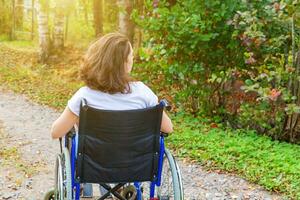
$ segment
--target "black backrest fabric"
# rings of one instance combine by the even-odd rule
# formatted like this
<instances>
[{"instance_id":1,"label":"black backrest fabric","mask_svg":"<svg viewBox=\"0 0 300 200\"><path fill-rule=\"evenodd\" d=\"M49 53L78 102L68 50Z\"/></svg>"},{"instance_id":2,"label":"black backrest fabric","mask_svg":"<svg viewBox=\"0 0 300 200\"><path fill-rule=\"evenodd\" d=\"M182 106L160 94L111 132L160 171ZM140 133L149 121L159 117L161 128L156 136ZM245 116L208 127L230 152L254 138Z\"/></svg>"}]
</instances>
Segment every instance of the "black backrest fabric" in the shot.
<instances>
[{"instance_id":1,"label":"black backrest fabric","mask_svg":"<svg viewBox=\"0 0 300 200\"><path fill-rule=\"evenodd\" d=\"M154 107L145 109L120 111L100 110L85 105L81 107L79 123L79 140L76 167L76 172L77 180L82 183L117 183L139 181L151 181L156 180L159 155L159 146L160 130L163 106L158 105Z\"/></svg>"}]
</instances>

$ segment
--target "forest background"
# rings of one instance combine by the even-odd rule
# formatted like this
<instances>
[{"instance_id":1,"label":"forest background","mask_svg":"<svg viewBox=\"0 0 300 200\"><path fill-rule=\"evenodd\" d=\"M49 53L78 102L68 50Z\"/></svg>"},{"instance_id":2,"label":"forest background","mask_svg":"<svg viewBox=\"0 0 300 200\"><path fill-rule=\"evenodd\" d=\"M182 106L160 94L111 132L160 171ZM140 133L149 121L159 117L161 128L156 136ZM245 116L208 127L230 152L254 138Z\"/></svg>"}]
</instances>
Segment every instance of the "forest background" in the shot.
<instances>
[{"instance_id":1,"label":"forest background","mask_svg":"<svg viewBox=\"0 0 300 200\"><path fill-rule=\"evenodd\" d=\"M300 121L300 0L264 0L256 1L244 0L238 1L224 0L80 0L0 0L0 50L9 57L4 57L0 67L0 84L4 85L16 92L24 93L38 102L61 110L71 95L82 85L78 78L78 69L88 45L94 40L104 34L117 31L126 34L134 45L135 59L133 76L149 85L161 98L167 98L172 104L172 117L176 124L176 133L169 138L169 144L178 155L199 163L210 169L219 169L238 174L271 190L284 193L293 198L300 198L300 167L299 163Z\"/></svg>"}]
</instances>

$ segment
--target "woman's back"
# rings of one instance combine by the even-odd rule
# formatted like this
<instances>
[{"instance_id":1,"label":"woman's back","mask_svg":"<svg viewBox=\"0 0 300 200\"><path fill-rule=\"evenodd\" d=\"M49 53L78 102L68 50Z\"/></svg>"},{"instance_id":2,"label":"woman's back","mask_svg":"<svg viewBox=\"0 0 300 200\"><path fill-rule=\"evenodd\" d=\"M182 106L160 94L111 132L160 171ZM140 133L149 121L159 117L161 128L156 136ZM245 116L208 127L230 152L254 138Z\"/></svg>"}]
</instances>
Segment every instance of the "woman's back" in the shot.
<instances>
[{"instance_id":1,"label":"woman's back","mask_svg":"<svg viewBox=\"0 0 300 200\"><path fill-rule=\"evenodd\" d=\"M141 109L150 107L154 106L158 103L158 99L156 95L151 91L151 89L141 82L130 82L129 86L130 86L131 93L119 93L111 94L102 92L98 90L94 90L86 86L80 88L68 102L68 107L75 115L79 116L80 104L82 99L85 98L90 106L98 109L109 110L124 110Z\"/></svg>"}]
</instances>

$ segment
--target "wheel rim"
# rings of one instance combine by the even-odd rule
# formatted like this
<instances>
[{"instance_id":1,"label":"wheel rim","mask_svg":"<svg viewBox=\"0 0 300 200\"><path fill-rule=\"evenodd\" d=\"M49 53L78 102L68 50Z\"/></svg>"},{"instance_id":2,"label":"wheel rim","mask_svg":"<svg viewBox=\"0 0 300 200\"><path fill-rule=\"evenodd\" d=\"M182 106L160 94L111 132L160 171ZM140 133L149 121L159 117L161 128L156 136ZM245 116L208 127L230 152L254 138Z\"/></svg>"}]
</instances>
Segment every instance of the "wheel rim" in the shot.
<instances>
[{"instance_id":1,"label":"wheel rim","mask_svg":"<svg viewBox=\"0 0 300 200\"><path fill-rule=\"evenodd\" d=\"M163 161L163 165L161 178L161 185L160 187L156 187L155 185L155 192L154 197L158 197L161 200L174 200L174 196L173 185L171 168L168 160L166 156L164 156ZM141 187L143 192L142 193L143 198L145 199L149 199L150 197L150 188L151 182L142 182Z\"/></svg>"},{"instance_id":2,"label":"wheel rim","mask_svg":"<svg viewBox=\"0 0 300 200\"><path fill-rule=\"evenodd\" d=\"M174 200L174 193L173 186L172 173L171 169L170 164L167 158L164 155L163 164L161 180L161 186L157 188L157 197L161 200Z\"/></svg>"},{"instance_id":3,"label":"wheel rim","mask_svg":"<svg viewBox=\"0 0 300 200\"><path fill-rule=\"evenodd\" d=\"M56 164L55 183L55 189L54 191L56 200L71 200L72 198L71 179L69 157L68 151L64 149L64 153L60 155L57 156Z\"/></svg>"},{"instance_id":4,"label":"wheel rim","mask_svg":"<svg viewBox=\"0 0 300 200\"><path fill-rule=\"evenodd\" d=\"M160 200L184 200L182 185L180 171L178 166L174 158L167 148L166 150L165 148L165 152L163 160L163 165L161 177L161 183L160 187L156 187L154 197L156 197ZM144 196L147 200L150 196L150 192L149 190L150 186L150 182L144 182L143 184L142 182L143 192L143 198Z\"/></svg>"},{"instance_id":5,"label":"wheel rim","mask_svg":"<svg viewBox=\"0 0 300 200\"><path fill-rule=\"evenodd\" d=\"M69 152L66 147L65 149L64 147L63 152L63 166L64 164L63 170L64 168L63 172L64 180L63 184L64 192L64 198L68 200L71 200L72 198L72 185L71 174L71 170L70 159Z\"/></svg>"},{"instance_id":6,"label":"wheel rim","mask_svg":"<svg viewBox=\"0 0 300 200\"><path fill-rule=\"evenodd\" d=\"M55 180L55 197L56 197L55 199L59 200L63 200L63 195L62 195L64 191L63 186L63 179L62 164L62 160L60 155L58 155L57 158L56 163Z\"/></svg>"}]
</instances>

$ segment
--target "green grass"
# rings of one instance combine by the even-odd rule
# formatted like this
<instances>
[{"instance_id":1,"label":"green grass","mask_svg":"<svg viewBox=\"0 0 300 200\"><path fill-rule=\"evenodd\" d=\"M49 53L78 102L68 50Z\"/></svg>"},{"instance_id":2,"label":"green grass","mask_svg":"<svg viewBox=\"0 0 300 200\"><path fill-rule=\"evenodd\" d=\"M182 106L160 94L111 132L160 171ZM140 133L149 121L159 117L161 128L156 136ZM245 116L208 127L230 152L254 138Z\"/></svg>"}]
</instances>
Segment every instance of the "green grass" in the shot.
<instances>
[{"instance_id":1,"label":"green grass","mask_svg":"<svg viewBox=\"0 0 300 200\"><path fill-rule=\"evenodd\" d=\"M6 34L0 34L0 42L7 41L9 40L9 36Z\"/></svg>"},{"instance_id":2,"label":"green grass","mask_svg":"<svg viewBox=\"0 0 300 200\"><path fill-rule=\"evenodd\" d=\"M14 67L14 68L2 66L0 69L0 84L15 92L25 94L35 101L41 104L46 105L61 110L67 105L67 101L76 90L76 89L80 87L80 83L76 82L70 82L62 77L57 70L41 66L37 67L34 69L18 67L19 66Z\"/></svg>"},{"instance_id":3,"label":"green grass","mask_svg":"<svg viewBox=\"0 0 300 200\"><path fill-rule=\"evenodd\" d=\"M222 128L213 128L203 119L199 119L186 115L172 115L175 125L176 133L167 138L168 145L175 151L177 155L199 163L209 169L218 169L240 175L250 181L258 184L271 191L280 192L293 199L300 199L300 146L277 141L273 141L269 138L264 136L259 136L252 131L242 130L233 130ZM82 84L76 80L68 79L65 73L66 69L57 69L47 66L40 65L33 68L26 68L17 66L13 68L4 66L0 66L0 85L16 92L25 94L35 101L42 104L50 106L59 110L62 110L71 96Z\"/></svg>"},{"instance_id":4,"label":"green grass","mask_svg":"<svg viewBox=\"0 0 300 200\"><path fill-rule=\"evenodd\" d=\"M180 127L177 133L168 138L169 143L176 152L179 157L187 157L191 160L197 161L207 168L212 169L219 169L239 175L252 182L259 184L269 190L283 193L288 196L295 199L300 199L300 146L283 142L273 141L269 137L257 135L254 131L244 130L235 130L216 128L212 128L208 125L202 124L195 119L185 118L184 123L180 122ZM200 123L197 125L194 123Z\"/></svg>"},{"instance_id":5,"label":"green grass","mask_svg":"<svg viewBox=\"0 0 300 200\"><path fill-rule=\"evenodd\" d=\"M5 40L1 41L1 36L0 38L0 43L5 45L12 49L26 51L36 51L36 50L38 47L38 43L36 41L26 40L21 40L9 41Z\"/></svg>"}]
</instances>

